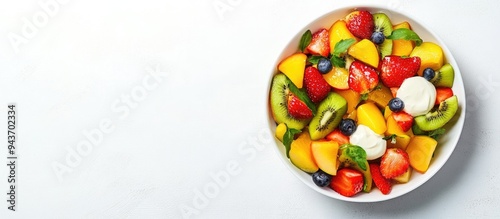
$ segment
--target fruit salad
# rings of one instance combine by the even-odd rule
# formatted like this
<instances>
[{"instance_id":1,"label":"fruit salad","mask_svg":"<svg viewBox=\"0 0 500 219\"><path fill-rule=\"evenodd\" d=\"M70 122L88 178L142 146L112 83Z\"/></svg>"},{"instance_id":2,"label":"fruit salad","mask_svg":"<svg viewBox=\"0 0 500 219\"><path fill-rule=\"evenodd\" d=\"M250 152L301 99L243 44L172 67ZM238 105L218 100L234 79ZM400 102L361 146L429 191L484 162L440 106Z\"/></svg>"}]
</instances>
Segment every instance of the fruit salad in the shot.
<instances>
[{"instance_id":1,"label":"fruit salad","mask_svg":"<svg viewBox=\"0 0 500 219\"><path fill-rule=\"evenodd\" d=\"M275 136L283 143L288 159L299 169L311 175L311 179L317 186L330 188L341 195L349 197L371 192L390 194L392 187L409 182L414 174L425 174L432 162L434 152L438 146L438 139L446 133L445 125L453 119L459 107L457 98L452 89L455 77L453 66L446 62L442 48L437 43L424 41L413 31L409 22L393 23L385 13L374 13L364 10L354 10L343 18L333 22L331 26L307 31L302 35L296 52L287 56L279 63L271 84L269 99L272 116L276 123Z\"/></svg>"}]
</instances>

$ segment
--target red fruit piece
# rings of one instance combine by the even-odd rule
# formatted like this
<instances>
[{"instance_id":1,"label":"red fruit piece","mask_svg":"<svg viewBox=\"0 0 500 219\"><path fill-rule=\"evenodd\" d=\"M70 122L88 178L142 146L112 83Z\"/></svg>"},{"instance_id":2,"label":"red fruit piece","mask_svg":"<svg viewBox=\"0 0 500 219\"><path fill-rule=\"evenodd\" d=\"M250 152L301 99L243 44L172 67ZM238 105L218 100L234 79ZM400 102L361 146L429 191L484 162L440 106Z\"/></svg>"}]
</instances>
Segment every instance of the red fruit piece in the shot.
<instances>
[{"instance_id":1,"label":"red fruit piece","mask_svg":"<svg viewBox=\"0 0 500 219\"><path fill-rule=\"evenodd\" d=\"M412 127L413 123L413 117L409 114L403 111L399 111L401 112L393 112L392 115L395 120L400 128L405 132L409 130Z\"/></svg>"},{"instance_id":2,"label":"red fruit piece","mask_svg":"<svg viewBox=\"0 0 500 219\"><path fill-rule=\"evenodd\" d=\"M381 175L380 168L378 164L372 163L370 165L369 163L370 169L370 173L371 171L372 178L376 186L382 193L383 194L389 194L392 188L392 185L390 181Z\"/></svg>"},{"instance_id":3,"label":"red fruit piece","mask_svg":"<svg viewBox=\"0 0 500 219\"><path fill-rule=\"evenodd\" d=\"M317 68L310 66L305 69L304 78L304 86L306 90L308 96L314 103L318 103L320 102L327 96L331 89L331 87L326 81L321 74Z\"/></svg>"},{"instance_id":4,"label":"red fruit piece","mask_svg":"<svg viewBox=\"0 0 500 219\"><path fill-rule=\"evenodd\" d=\"M344 196L350 197L362 191L363 187L364 179L362 173L356 170L348 168L343 168L338 170L336 175L332 177L331 181L330 186L333 190Z\"/></svg>"},{"instance_id":5,"label":"red fruit piece","mask_svg":"<svg viewBox=\"0 0 500 219\"><path fill-rule=\"evenodd\" d=\"M341 133L341 131L337 128L325 137L328 140L334 141L341 145L349 143L349 136L347 136Z\"/></svg>"},{"instance_id":6,"label":"red fruit piece","mask_svg":"<svg viewBox=\"0 0 500 219\"><path fill-rule=\"evenodd\" d=\"M389 148L389 150L388 148L383 156L382 156L380 164L380 171L383 177L387 178L385 179L390 179L399 176L404 173L406 172L409 167L410 164L409 159L407 152L399 148Z\"/></svg>"},{"instance_id":7,"label":"red fruit piece","mask_svg":"<svg viewBox=\"0 0 500 219\"><path fill-rule=\"evenodd\" d=\"M381 69L381 73L380 77L383 83L388 87L400 87L405 79L416 75L420 67L421 61L420 57L414 56L416 57L403 58L399 56L392 55L386 56L382 59Z\"/></svg>"},{"instance_id":8,"label":"red fruit piece","mask_svg":"<svg viewBox=\"0 0 500 219\"><path fill-rule=\"evenodd\" d=\"M365 10L360 10L358 11L354 11L347 15L345 20L346 22L347 29L355 36L359 38L366 39L370 39L374 29L374 22L373 17L371 13Z\"/></svg>"},{"instance_id":9,"label":"red fruit piece","mask_svg":"<svg viewBox=\"0 0 500 219\"><path fill-rule=\"evenodd\" d=\"M367 93L371 90L376 87L379 81L378 75L375 69L367 65L362 62L356 60L350 65L349 70L349 74L348 83L350 88L355 91L362 94Z\"/></svg>"},{"instance_id":10,"label":"red fruit piece","mask_svg":"<svg viewBox=\"0 0 500 219\"><path fill-rule=\"evenodd\" d=\"M311 109L309 109L307 105L296 96L292 94L288 96L288 98L287 107L289 115L297 119L309 119L313 117L313 115Z\"/></svg>"},{"instance_id":11,"label":"red fruit piece","mask_svg":"<svg viewBox=\"0 0 500 219\"><path fill-rule=\"evenodd\" d=\"M307 47L307 51L314 55L320 55L326 57L329 55L330 51L329 34L327 29L323 28L316 32L312 35L312 39L310 43Z\"/></svg>"},{"instance_id":12,"label":"red fruit piece","mask_svg":"<svg viewBox=\"0 0 500 219\"><path fill-rule=\"evenodd\" d=\"M435 105L438 105L445 100L454 95L453 90L451 88L443 87L438 87L440 88L436 88L436 98Z\"/></svg>"}]
</instances>

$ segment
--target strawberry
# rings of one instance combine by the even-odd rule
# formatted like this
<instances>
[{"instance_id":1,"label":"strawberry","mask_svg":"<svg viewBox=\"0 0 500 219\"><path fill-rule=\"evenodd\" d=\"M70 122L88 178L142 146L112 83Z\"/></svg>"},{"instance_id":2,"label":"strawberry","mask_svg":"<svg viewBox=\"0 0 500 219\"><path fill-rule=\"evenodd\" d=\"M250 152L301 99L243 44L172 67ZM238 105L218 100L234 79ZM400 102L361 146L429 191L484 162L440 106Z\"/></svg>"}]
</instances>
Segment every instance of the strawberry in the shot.
<instances>
[{"instance_id":1,"label":"strawberry","mask_svg":"<svg viewBox=\"0 0 500 219\"><path fill-rule=\"evenodd\" d=\"M407 152L399 148L388 148L384 154L381 159L380 166L380 171L383 177L387 178L385 179L390 179L398 176L406 172L409 167L410 164L409 159Z\"/></svg>"},{"instance_id":2,"label":"strawberry","mask_svg":"<svg viewBox=\"0 0 500 219\"><path fill-rule=\"evenodd\" d=\"M313 117L313 115L311 109L302 101L296 96L292 94L288 96L287 107L289 115L297 119L309 119Z\"/></svg>"},{"instance_id":3,"label":"strawberry","mask_svg":"<svg viewBox=\"0 0 500 219\"><path fill-rule=\"evenodd\" d=\"M341 131L337 128L326 136L325 138L328 140L334 141L341 145L349 143L349 136L347 136L341 133Z\"/></svg>"},{"instance_id":4,"label":"strawberry","mask_svg":"<svg viewBox=\"0 0 500 219\"><path fill-rule=\"evenodd\" d=\"M435 105L438 105L445 100L454 95L453 90L451 88L443 87L438 87L440 88L436 88L436 98Z\"/></svg>"},{"instance_id":5,"label":"strawberry","mask_svg":"<svg viewBox=\"0 0 500 219\"><path fill-rule=\"evenodd\" d=\"M320 102L327 96L331 89L331 87L326 81L317 68L310 66L305 69L304 78L304 86L309 97L314 103L318 103Z\"/></svg>"},{"instance_id":6,"label":"strawberry","mask_svg":"<svg viewBox=\"0 0 500 219\"><path fill-rule=\"evenodd\" d=\"M379 165L375 163L371 163L370 165L369 163L370 168L370 172L372 176L372 178L374 182L376 187L385 195L390 193L392 186L392 185L389 179L387 179L381 175L380 168L380 166Z\"/></svg>"},{"instance_id":7,"label":"strawberry","mask_svg":"<svg viewBox=\"0 0 500 219\"><path fill-rule=\"evenodd\" d=\"M373 17L371 13L365 10L361 10L357 11L354 11L347 15L345 19L347 28L354 36L359 38L366 39L370 39L374 29L374 22Z\"/></svg>"},{"instance_id":8,"label":"strawberry","mask_svg":"<svg viewBox=\"0 0 500 219\"><path fill-rule=\"evenodd\" d=\"M327 29L323 28L316 32L312 35L312 39L310 43L307 47L307 51L314 55L320 55L326 57L329 55L330 51L329 34Z\"/></svg>"},{"instance_id":9,"label":"strawberry","mask_svg":"<svg viewBox=\"0 0 500 219\"><path fill-rule=\"evenodd\" d=\"M403 111L399 111L401 112L393 112L392 115L394 119L404 132L408 131L412 126L413 124L413 117L409 114Z\"/></svg>"},{"instance_id":10,"label":"strawberry","mask_svg":"<svg viewBox=\"0 0 500 219\"><path fill-rule=\"evenodd\" d=\"M379 81L378 75L375 69L367 65L362 62L356 60L350 65L349 70L349 74L348 83L350 88L355 91L362 94L368 93L371 90L376 87Z\"/></svg>"},{"instance_id":11,"label":"strawberry","mask_svg":"<svg viewBox=\"0 0 500 219\"><path fill-rule=\"evenodd\" d=\"M381 73L380 77L383 83L388 87L400 87L405 79L416 75L420 67L421 61L420 57L415 56L415 57L404 58L399 56L392 55L386 56L382 59L381 69Z\"/></svg>"},{"instance_id":12,"label":"strawberry","mask_svg":"<svg viewBox=\"0 0 500 219\"><path fill-rule=\"evenodd\" d=\"M330 186L333 190L344 196L350 197L362 191L364 182L363 174L356 170L348 168L343 168L338 170L336 175L332 177L331 181Z\"/></svg>"}]
</instances>

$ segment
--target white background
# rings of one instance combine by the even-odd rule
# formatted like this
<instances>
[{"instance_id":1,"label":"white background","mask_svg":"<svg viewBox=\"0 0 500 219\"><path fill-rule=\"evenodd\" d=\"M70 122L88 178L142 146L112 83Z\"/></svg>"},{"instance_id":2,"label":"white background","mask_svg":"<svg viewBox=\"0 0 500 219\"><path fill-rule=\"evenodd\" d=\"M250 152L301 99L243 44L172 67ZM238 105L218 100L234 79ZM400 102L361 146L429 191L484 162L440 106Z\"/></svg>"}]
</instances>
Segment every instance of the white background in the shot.
<instances>
[{"instance_id":1,"label":"white background","mask_svg":"<svg viewBox=\"0 0 500 219\"><path fill-rule=\"evenodd\" d=\"M49 17L40 5L50 1L12 1L2 0L0 4L0 122L6 131L7 103L17 104L18 121L17 212L7 211L6 132L2 137L0 163L0 218L182 218L181 208L192 208L193 218L399 218L403 217L416 218L500 218L499 139L499 125L500 64L498 57L500 31L498 27L500 6L499 1L453 1L407 0L371 1L416 18L426 24L445 41L459 64L467 93L467 115L463 133L455 150L448 162L432 179L416 190L399 198L379 203L349 203L328 198L308 188L286 169L268 141L266 106L267 84L276 58L287 43L302 27L321 15L348 4L362 5L363 1L291 1L277 0L257 2L246 0L138 1L87 1L75 0L59 1ZM89 140L84 133L96 133L103 121L111 127L94 135L96 144L72 164L65 159ZM234 170L226 181L213 190L214 176L228 169ZM40 18L34 34L22 35L27 22L33 22L33 17ZM64 172L60 179L53 168L54 164L66 165L71 172ZM210 187L212 196L200 201L196 193ZM27 40L16 47L8 37L14 34ZM124 102L127 96L134 102L129 105ZM225 7L225 11L216 11L215 6Z\"/></svg>"}]
</instances>

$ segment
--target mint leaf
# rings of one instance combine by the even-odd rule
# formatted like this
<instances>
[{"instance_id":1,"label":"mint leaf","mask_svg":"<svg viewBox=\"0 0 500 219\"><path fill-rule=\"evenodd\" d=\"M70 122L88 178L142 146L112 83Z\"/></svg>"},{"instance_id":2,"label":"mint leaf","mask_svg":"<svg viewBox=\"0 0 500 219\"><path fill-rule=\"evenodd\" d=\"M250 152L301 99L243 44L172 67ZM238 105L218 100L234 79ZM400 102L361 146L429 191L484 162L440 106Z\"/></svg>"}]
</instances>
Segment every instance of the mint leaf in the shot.
<instances>
[{"instance_id":1,"label":"mint leaf","mask_svg":"<svg viewBox=\"0 0 500 219\"><path fill-rule=\"evenodd\" d=\"M341 68L344 68L346 63L344 59L338 56L334 55L333 55L330 60L333 65L333 66Z\"/></svg>"},{"instance_id":2,"label":"mint leaf","mask_svg":"<svg viewBox=\"0 0 500 219\"><path fill-rule=\"evenodd\" d=\"M394 134L392 134L392 135L384 137L383 140L390 140L398 136Z\"/></svg>"},{"instance_id":3,"label":"mint leaf","mask_svg":"<svg viewBox=\"0 0 500 219\"><path fill-rule=\"evenodd\" d=\"M360 101L364 101L368 100L369 94L370 93L365 93L360 96Z\"/></svg>"},{"instance_id":4,"label":"mint leaf","mask_svg":"<svg viewBox=\"0 0 500 219\"><path fill-rule=\"evenodd\" d=\"M356 106L354 107L356 108L362 103L367 100L368 100L369 94L370 93L363 93L365 94L361 94L360 98Z\"/></svg>"},{"instance_id":5,"label":"mint leaf","mask_svg":"<svg viewBox=\"0 0 500 219\"><path fill-rule=\"evenodd\" d=\"M367 170L366 153L364 149L359 146L355 145L351 145L351 146L346 148L345 154L350 158L357 164L359 168L366 171Z\"/></svg>"},{"instance_id":6,"label":"mint leaf","mask_svg":"<svg viewBox=\"0 0 500 219\"><path fill-rule=\"evenodd\" d=\"M332 64L336 67L344 68L346 64L346 63L345 59L341 57L342 54L346 52L351 45L356 42L356 40L352 38L348 38L350 39L343 39L336 43L334 49L331 59Z\"/></svg>"},{"instance_id":7,"label":"mint leaf","mask_svg":"<svg viewBox=\"0 0 500 219\"><path fill-rule=\"evenodd\" d=\"M384 137L383 140L390 140L391 142L391 144L395 144L396 143L396 139L397 135L396 134L392 134L392 135Z\"/></svg>"},{"instance_id":8,"label":"mint leaf","mask_svg":"<svg viewBox=\"0 0 500 219\"><path fill-rule=\"evenodd\" d=\"M306 60L309 62L313 64L318 64L319 60L324 57L322 56L316 56L314 55L310 57Z\"/></svg>"},{"instance_id":9,"label":"mint leaf","mask_svg":"<svg viewBox=\"0 0 500 219\"><path fill-rule=\"evenodd\" d=\"M312 32L309 30L307 30L302 36L299 43L299 47L300 51L304 52L305 48L309 45L312 39Z\"/></svg>"},{"instance_id":10,"label":"mint leaf","mask_svg":"<svg viewBox=\"0 0 500 219\"><path fill-rule=\"evenodd\" d=\"M291 148L291 144L294 139L295 134L297 134L301 132L300 130L295 129L291 128L287 128L287 130L284 135L283 138L283 143L285 147L286 151L286 155L289 159L289 152Z\"/></svg>"},{"instance_id":11,"label":"mint leaf","mask_svg":"<svg viewBox=\"0 0 500 219\"><path fill-rule=\"evenodd\" d=\"M436 140L437 140L444 134L446 130L443 128L438 128L438 129L431 131L428 133L428 136Z\"/></svg>"},{"instance_id":12,"label":"mint leaf","mask_svg":"<svg viewBox=\"0 0 500 219\"><path fill-rule=\"evenodd\" d=\"M297 88L293 83L290 83L289 86L290 91L295 95L308 106L309 110L310 108L314 116L316 113L316 107L315 105L310 99L305 91Z\"/></svg>"},{"instance_id":13,"label":"mint leaf","mask_svg":"<svg viewBox=\"0 0 500 219\"><path fill-rule=\"evenodd\" d=\"M352 38L348 38L350 39L343 39L336 43L335 48L334 46L334 51L333 55L335 56L339 56L343 53L345 53L350 46L356 42L356 40Z\"/></svg>"},{"instance_id":14,"label":"mint leaf","mask_svg":"<svg viewBox=\"0 0 500 219\"><path fill-rule=\"evenodd\" d=\"M409 29L405 28L401 28L393 31L391 35L386 38L395 40L399 39L410 40L415 41L417 46L420 46L422 43L423 42L421 38L413 31Z\"/></svg>"}]
</instances>

